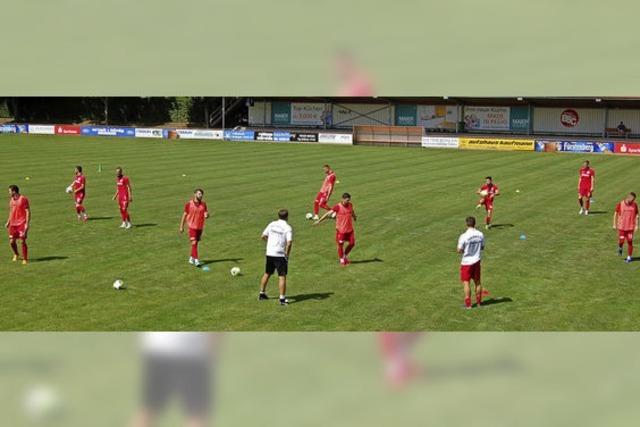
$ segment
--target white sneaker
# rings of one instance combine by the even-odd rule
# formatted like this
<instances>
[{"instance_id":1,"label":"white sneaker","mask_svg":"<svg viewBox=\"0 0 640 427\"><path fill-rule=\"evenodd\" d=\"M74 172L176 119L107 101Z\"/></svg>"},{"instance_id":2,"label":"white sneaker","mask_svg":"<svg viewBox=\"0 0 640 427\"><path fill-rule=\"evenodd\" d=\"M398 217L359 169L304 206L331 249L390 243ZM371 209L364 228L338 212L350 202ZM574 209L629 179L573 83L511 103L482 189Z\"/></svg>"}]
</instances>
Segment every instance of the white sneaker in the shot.
<instances>
[{"instance_id":1,"label":"white sneaker","mask_svg":"<svg viewBox=\"0 0 640 427\"><path fill-rule=\"evenodd\" d=\"M123 221L119 228L125 228L126 227L126 223L124 222Z\"/></svg>"},{"instance_id":2,"label":"white sneaker","mask_svg":"<svg viewBox=\"0 0 640 427\"><path fill-rule=\"evenodd\" d=\"M584 213L585 216L588 216L589 214L588 210L585 210Z\"/></svg>"},{"instance_id":3,"label":"white sneaker","mask_svg":"<svg viewBox=\"0 0 640 427\"><path fill-rule=\"evenodd\" d=\"M189 263L193 265L194 263L194 259L193 257L189 257Z\"/></svg>"},{"instance_id":4,"label":"white sneaker","mask_svg":"<svg viewBox=\"0 0 640 427\"><path fill-rule=\"evenodd\" d=\"M579 212L579 215L582 215L584 213L584 209L582 207Z\"/></svg>"},{"instance_id":5,"label":"white sneaker","mask_svg":"<svg viewBox=\"0 0 640 427\"><path fill-rule=\"evenodd\" d=\"M132 228L132 224L129 222L126 223L124 228L127 229L128 229Z\"/></svg>"},{"instance_id":6,"label":"white sneaker","mask_svg":"<svg viewBox=\"0 0 640 427\"><path fill-rule=\"evenodd\" d=\"M312 218L312 220L318 220L319 218L319 216L318 215L314 215Z\"/></svg>"},{"instance_id":7,"label":"white sneaker","mask_svg":"<svg viewBox=\"0 0 640 427\"><path fill-rule=\"evenodd\" d=\"M197 267L199 267L203 264L197 259L193 259L193 265Z\"/></svg>"}]
</instances>

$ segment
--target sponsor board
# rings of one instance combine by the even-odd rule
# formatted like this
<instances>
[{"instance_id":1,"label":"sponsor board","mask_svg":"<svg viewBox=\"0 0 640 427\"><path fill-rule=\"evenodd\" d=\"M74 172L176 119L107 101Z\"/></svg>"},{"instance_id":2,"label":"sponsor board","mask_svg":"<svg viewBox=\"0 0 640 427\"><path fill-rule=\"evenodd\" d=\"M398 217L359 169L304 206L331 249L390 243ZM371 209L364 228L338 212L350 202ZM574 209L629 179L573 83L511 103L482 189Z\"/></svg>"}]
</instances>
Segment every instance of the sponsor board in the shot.
<instances>
[{"instance_id":1,"label":"sponsor board","mask_svg":"<svg viewBox=\"0 0 640 427\"><path fill-rule=\"evenodd\" d=\"M459 138L449 137L435 137L424 136L422 139L422 147L431 148L459 148L460 140Z\"/></svg>"},{"instance_id":2,"label":"sponsor board","mask_svg":"<svg viewBox=\"0 0 640 427\"><path fill-rule=\"evenodd\" d=\"M511 125L510 120L510 107L471 106L465 106L464 109L463 119L466 130L509 130Z\"/></svg>"},{"instance_id":3,"label":"sponsor board","mask_svg":"<svg viewBox=\"0 0 640 427\"><path fill-rule=\"evenodd\" d=\"M560 122L564 127L571 128L576 127L579 123L580 117L577 111L573 109L566 109L561 112L560 117Z\"/></svg>"},{"instance_id":4,"label":"sponsor board","mask_svg":"<svg viewBox=\"0 0 640 427\"><path fill-rule=\"evenodd\" d=\"M557 148L558 143L555 141L539 140L535 142L535 151L540 152L554 152L558 151L558 146Z\"/></svg>"},{"instance_id":5,"label":"sponsor board","mask_svg":"<svg viewBox=\"0 0 640 427\"><path fill-rule=\"evenodd\" d=\"M77 125L55 125L55 130L54 130L56 135L80 135L81 133L81 127Z\"/></svg>"},{"instance_id":6,"label":"sponsor board","mask_svg":"<svg viewBox=\"0 0 640 427\"><path fill-rule=\"evenodd\" d=\"M56 133L55 130L55 126L53 125L35 125L29 124L27 130L28 134L33 134L52 135Z\"/></svg>"},{"instance_id":7,"label":"sponsor board","mask_svg":"<svg viewBox=\"0 0 640 427\"><path fill-rule=\"evenodd\" d=\"M291 133L287 131L274 131L273 134L273 140L276 141L283 142L287 142L291 141Z\"/></svg>"},{"instance_id":8,"label":"sponsor board","mask_svg":"<svg viewBox=\"0 0 640 427\"><path fill-rule=\"evenodd\" d=\"M163 138L163 133L164 135L163 129L159 128L135 128L134 136L137 138Z\"/></svg>"},{"instance_id":9,"label":"sponsor board","mask_svg":"<svg viewBox=\"0 0 640 427\"><path fill-rule=\"evenodd\" d=\"M617 154L640 155L640 143L633 144L627 143L620 143L616 142L614 145L614 152Z\"/></svg>"},{"instance_id":10,"label":"sponsor board","mask_svg":"<svg viewBox=\"0 0 640 427\"><path fill-rule=\"evenodd\" d=\"M325 133L318 133L318 142L323 143L347 144L353 144L353 134L347 134Z\"/></svg>"},{"instance_id":11,"label":"sponsor board","mask_svg":"<svg viewBox=\"0 0 640 427\"><path fill-rule=\"evenodd\" d=\"M224 135L223 133L224 140L235 141L250 141L254 140L255 132L252 130L224 130Z\"/></svg>"},{"instance_id":12,"label":"sponsor board","mask_svg":"<svg viewBox=\"0 0 640 427\"><path fill-rule=\"evenodd\" d=\"M260 141L273 141L274 139L274 133L272 132L264 132L260 131L255 133L255 140Z\"/></svg>"},{"instance_id":13,"label":"sponsor board","mask_svg":"<svg viewBox=\"0 0 640 427\"><path fill-rule=\"evenodd\" d=\"M456 106L452 105L418 105L416 110L417 118L416 125L420 126L427 129L448 130L455 131L458 118L458 110Z\"/></svg>"},{"instance_id":14,"label":"sponsor board","mask_svg":"<svg viewBox=\"0 0 640 427\"><path fill-rule=\"evenodd\" d=\"M205 129L171 129L171 131L175 131L179 139L200 139L223 140L223 130Z\"/></svg>"},{"instance_id":15,"label":"sponsor board","mask_svg":"<svg viewBox=\"0 0 640 427\"><path fill-rule=\"evenodd\" d=\"M0 133L17 133L17 130L16 125L8 125L4 124L6 125L0 125Z\"/></svg>"},{"instance_id":16,"label":"sponsor board","mask_svg":"<svg viewBox=\"0 0 640 427\"><path fill-rule=\"evenodd\" d=\"M614 144L610 142L606 142L578 141L558 141L557 144L557 150L563 152L590 153L612 153L614 150Z\"/></svg>"},{"instance_id":17,"label":"sponsor board","mask_svg":"<svg viewBox=\"0 0 640 427\"><path fill-rule=\"evenodd\" d=\"M135 129L127 127L120 127L98 126L81 126L81 134L87 136L103 136L126 137L135 137Z\"/></svg>"},{"instance_id":18,"label":"sponsor board","mask_svg":"<svg viewBox=\"0 0 640 427\"><path fill-rule=\"evenodd\" d=\"M535 144L534 140L525 139L489 138L485 139L477 138L460 138L459 148L464 149L493 150L508 151L535 151Z\"/></svg>"},{"instance_id":19,"label":"sponsor board","mask_svg":"<svg viewBox=\"0 0 640 427\"><path fill-rule=\"evenodd\" d=\"M319 126L323 125L326 112L326 106L322 103L291 103L291 125L312 126Z\"/></svg>"},{"instance_id":20,"label":"sponsor board","mask_svg":"<svg viewBox=\"0 0 640 427\"><path fill-rule=\"evenodd\" d=\"M318 142L318 134L316 133L297 133L293 132L295 133L290 133L290 141L299 142Z\"/></svg>"}]
</instances>

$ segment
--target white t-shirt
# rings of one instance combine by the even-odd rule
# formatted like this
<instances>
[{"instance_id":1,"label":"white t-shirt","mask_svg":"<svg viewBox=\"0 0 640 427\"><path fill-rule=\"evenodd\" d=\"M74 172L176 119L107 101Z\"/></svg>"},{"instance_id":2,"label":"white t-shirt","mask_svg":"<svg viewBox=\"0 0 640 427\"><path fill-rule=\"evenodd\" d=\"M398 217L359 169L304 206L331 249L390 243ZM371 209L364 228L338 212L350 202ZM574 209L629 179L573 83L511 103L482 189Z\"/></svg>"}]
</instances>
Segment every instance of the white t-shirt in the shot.
<instances>
[{"instance_id":1,"label":"white t-shirt","mask_svg":"<svg viewBox=\"0 0 640 427\"><path fill-rule=\"evenodd\" d=\"M471 265L480 261L481 257L481 250L484 249L484 237L483 233L474 228L468 228L466 232L460 235L457 246L458 250L463 250L463 254L461 262L461 265Z\"/></svg>"},{"instance_id":2,"label":"white t-shirt","mask_svg":"<svg viewBox=\"0 0 640 427\"><path fill-rule=\"evenodd\" d=\"M286 246L287 242L291 242L293 233L292 228L285 220L277 220L270 223L261 234L268 237L266 251L266 256L279 257L286 257Z\"/></svg>"},{"instance_id":3,"label":"white t-shirt","mask_svg":"<svg viewBox=\"0 0 640 427\"><path fill-rule=\"evenodd\" d=\"M141 343L144 353L148 355L181 358L206 358L211 353L212 341L212 335L208 333L194 332L148 332L141 335Z\"/></svg>"}]
</instances>

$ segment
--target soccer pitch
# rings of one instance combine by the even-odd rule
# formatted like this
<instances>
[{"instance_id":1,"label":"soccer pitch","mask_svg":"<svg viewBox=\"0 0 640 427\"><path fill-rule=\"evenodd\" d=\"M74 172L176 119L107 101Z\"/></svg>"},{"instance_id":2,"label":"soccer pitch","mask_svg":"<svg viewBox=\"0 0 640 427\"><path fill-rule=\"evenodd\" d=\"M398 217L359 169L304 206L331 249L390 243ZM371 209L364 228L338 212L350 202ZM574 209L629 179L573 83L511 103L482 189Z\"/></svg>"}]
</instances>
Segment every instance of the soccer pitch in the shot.
<instances>
[{"instance_id":1,"label":"soccer pitch","mask_svg":"<svg viewBox=\"0 0 640 427\"><path fill-rule=\"evenodd\" d=\"M6 238L0 262L0 330L639 330L637 303L640 297L640 260L627 265L616 255L616 235L611 226L614 205L629 191L638 189L636 157L588 156L598 175L591 217L577 216L577 172L585 156L550 153L449 151L418 149L250 143L3 135L0 180L5 187L15 182L30 200L33 216L29 237L31 264L12 263ZM486 175L492 175L502 194L495 202L494 224L501 225L485 233L487 246L483 261L483 281L495 303L478 310L464 311L455 244L468 214L482 220L485 213L475 210L476 190ZM280 207L288 207L294 232L288 294L293 303L281 308L276 299L257 302L258 280L264 270L264 244L258 236ZM338 265L331 221L314 228L305 217L322 182L324 162L334 167L339 181L330 202L337 202L342 191L350 192L358 216L353 264L345 268ZM177 234L182 208L196 187L202 187L212 216L206 226L199 254L211 269L207 272L188 265L189 245L186 235ZM130 208L134 229L119 230L120 218L114 195L116 166L122 166L131 180L135 198ZM71 197L64 192L76 164L83 165L87 179L86 209L91 219L87 224L77 223ZM120 277L128 289L116 292L110 285ZM277 283L273 277L267 291L272 298L277 296ZM243 276L231 277L228 269L239 265ZM6 219L8 203L3 202L0 213Z\"/></svg>"}]
</instances>

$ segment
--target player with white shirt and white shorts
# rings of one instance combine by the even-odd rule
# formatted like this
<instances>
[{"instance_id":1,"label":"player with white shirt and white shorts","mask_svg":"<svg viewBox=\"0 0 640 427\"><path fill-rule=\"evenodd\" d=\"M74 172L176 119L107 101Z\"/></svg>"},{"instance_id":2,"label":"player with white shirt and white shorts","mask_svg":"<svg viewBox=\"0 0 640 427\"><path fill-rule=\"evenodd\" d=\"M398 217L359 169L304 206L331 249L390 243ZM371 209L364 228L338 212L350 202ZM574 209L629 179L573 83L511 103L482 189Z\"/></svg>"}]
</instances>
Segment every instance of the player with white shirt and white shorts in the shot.
<instances>
[{"instance_id":1,"label":"player with white shirt and white shorts","mask_svg":"<svg viewBox=\"0 0 640 427\"><path fill-rule=\"evenodd\" d=\"M287 223L288 215L288 210L282 209L278 211L279 219L268 224L261 236L262 240L267 241L266 254L266 261L265 272L261 279L260 286L259 300L264 300L268 299L266 292L267 283L272 274L277 270L279 278L279 286L280 294L279 301L281 305L287 305L288 301L286 298L286 277L288 273L288 259L291 251L293 232L292 227Z\"/></svg>"},{"instance_id":2,"label":"player with white shirt and white shorts","mask_svg":"<svg viewBox=\"0 0 640 427\"><path fill-rule=\"evenodd\" d=\"M481 284L481 251L485 248L484 234L475 228L476 222L474 217L466 217L467 231L459 236L457 247L457 252L462 255L460 275L464 286L464 296L465 294L464 307L471 310L471 300L470 281L473 280L475 284L476 306L481 306L483 292Z\"/></svg>"}]
</instances>

